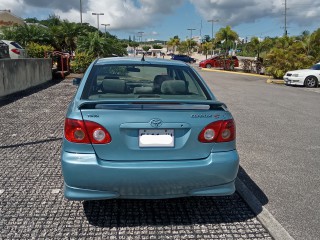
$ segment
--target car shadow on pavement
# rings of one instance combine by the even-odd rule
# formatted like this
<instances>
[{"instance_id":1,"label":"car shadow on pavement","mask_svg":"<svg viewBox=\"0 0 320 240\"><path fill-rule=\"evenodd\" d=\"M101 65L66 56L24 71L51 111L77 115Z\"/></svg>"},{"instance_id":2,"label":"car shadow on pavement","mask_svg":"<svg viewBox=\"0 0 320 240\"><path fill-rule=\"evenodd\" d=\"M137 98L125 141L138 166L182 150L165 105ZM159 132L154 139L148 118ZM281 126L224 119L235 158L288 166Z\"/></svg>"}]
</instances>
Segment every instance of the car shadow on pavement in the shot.
<instances>
[{"instance_id":1,"label":"car shadow on pavement","mask_svg":"<svg viewBox=\"0 0 320 240\"><path fill-rule=\"evenodd\" d=\"M242 198L242 194L237 188L237 192L230 196L220 197L192 197L169 199L152 200L122 199L115 199L95 201L83 201L84 212L90 224L101 227L122 227L148 225L179 225L202 224L218 224L240 222L244 222L257 216L262 211L262 207L269 201L262 191L246 173L240 166L238 177L243 182L254 192L261 203L257 204L254 211L249 206Z\"/></svg>"},{"instance_id":2,"label":"car shadow on pavement","mask_svg":"<svg viewBox=\"0 0 320 240\"><path fill-rule=\"evenodd\" d=\"M250 210L246 204L237 193L227 197L191 197L170 199L152 200L139 200L117 199L98 201L84 201L83 204L85 214L90 224L95 226L112 228L117 227L149 226L177 225L210 224L218 224L225 223L242 222L255 217L254 213Z\"/></svg>"},{"instance_id":3,"label":"car shadow on pavement","mask_svg":"<svg viewBox=\"0 0 320 240\"><path fill-rule=\"evenodd\" d=\"M261 207L267 204L269 200L268 199L266 195L264 193L259 187L251 178L241 166L239 168L238 174L238 178L245 186L257 199L261 205Z\"/></svg>"}]
</instances>

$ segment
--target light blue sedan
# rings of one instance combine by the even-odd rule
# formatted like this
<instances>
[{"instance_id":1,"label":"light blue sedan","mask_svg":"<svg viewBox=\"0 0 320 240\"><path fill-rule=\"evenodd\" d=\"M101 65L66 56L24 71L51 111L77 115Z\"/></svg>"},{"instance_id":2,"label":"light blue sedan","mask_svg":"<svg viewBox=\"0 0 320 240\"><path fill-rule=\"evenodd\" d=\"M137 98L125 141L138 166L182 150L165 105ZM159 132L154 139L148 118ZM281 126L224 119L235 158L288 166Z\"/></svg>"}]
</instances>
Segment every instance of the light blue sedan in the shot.
<instances>
[{"instance_id":1,"label":"light blue sedan","mask_svg":"<svg viewBox=\"0 0 320 240\"><path fill-rule=\"evenodd\" d=\"M204 81L194 69L184 62L158 59L119 58L98 59L89 66L80 83L76 94L70 104L66 115L61 160L64 183L64 193L66 198L72 200L93 200L119 198L138 199L154 199L193 196L221 196L233 194L235 190L235 181L239 165L239 159L236 147L236 132L233 117L225 105L217 100Z\"/></svg>"}]
</instances>

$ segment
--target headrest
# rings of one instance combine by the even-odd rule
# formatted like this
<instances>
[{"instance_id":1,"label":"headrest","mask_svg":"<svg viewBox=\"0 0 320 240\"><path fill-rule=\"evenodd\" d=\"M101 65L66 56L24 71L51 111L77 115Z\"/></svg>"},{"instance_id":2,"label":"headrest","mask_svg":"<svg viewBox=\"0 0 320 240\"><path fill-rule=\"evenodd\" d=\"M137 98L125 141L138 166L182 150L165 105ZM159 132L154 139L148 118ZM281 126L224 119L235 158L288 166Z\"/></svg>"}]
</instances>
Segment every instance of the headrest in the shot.
<instances>
[{"instance_id":1,"label":"headrest","mask_svg":"<svg viewBox=\"0 0 320 240\"><path fill-rule=\"evenodd\" d=\"M126 89L125 81L124 80L114 79L104 79L102 83L102 88L105 93L125 93Z\"/></svg>"},{"instance_id":2,"label":"headrest","mask_svg":"<svg viewBox=\"0 0 320 240\"><path fill-rule=\"evenodd\" d=\"M161 93L166 94L185 94L187 91L187 89L185 81L181 80L166 80L168 81L164 81L161 86Z\"/></svg>"}]
</instances>

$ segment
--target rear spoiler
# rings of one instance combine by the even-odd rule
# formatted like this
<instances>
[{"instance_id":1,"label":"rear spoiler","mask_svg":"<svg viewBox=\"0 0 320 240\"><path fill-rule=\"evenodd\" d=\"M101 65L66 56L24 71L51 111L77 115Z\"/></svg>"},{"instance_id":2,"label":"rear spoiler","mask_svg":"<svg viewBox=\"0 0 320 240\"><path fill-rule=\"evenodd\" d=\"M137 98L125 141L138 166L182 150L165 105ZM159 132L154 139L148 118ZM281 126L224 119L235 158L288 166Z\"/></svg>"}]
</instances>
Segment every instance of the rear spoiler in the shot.
<instances>
[{"instance_id":1,"label":"rear spoiler","mask_svg":"<svg viewBox=\"0 0 320 240\"><path fill-rule=\"evenodd\" d=\"M106 101L86 101L79 104L78 109L98 109L121 110L159 110L163 109L170 110L223 110L227 111L227 107L224 103L217 101L181 101L177 102L173 101L149 101L151 100L143 101L127 101L110 100Z\"/></svg>"}]
</instances>

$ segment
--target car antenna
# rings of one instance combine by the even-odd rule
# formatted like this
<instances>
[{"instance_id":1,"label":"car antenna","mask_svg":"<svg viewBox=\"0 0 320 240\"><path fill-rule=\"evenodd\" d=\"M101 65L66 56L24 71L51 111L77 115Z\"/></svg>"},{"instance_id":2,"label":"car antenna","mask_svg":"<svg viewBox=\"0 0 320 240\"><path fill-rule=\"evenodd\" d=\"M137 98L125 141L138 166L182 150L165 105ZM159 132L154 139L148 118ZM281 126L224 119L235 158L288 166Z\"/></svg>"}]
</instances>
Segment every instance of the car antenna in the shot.
<instances>
[{"instance_id":1,"label":"car antenna","mask_svg":"<svg viewBox=\"0 0 320 240\"><path fill-rule=\"evenodd\" d=\"M144 59L145 54L144 52L141 60L141 61L145 61L145 57Z\"/></svg>"}]
</instances>

